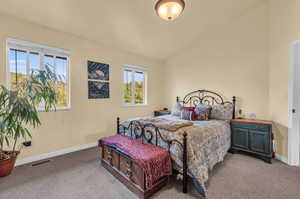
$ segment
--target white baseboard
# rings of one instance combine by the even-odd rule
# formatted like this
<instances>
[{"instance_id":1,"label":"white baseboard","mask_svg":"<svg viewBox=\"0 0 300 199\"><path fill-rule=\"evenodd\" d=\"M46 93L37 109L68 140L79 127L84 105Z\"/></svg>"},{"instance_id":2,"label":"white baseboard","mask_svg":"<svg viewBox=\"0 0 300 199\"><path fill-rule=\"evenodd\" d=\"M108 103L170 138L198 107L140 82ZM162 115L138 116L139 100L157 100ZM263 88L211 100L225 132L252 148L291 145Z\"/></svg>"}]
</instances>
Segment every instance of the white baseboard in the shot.
<instances>
[{"instance_id":1,"label":"white baseboard","mask_svg":"<svg viewBox=\"0 0 300 199\"><path fill-rule=\"evenodd\" d=\"M288 164L288 159L285 157L278 155L280 154L275 154L275 158L278 160L282 161L283 163Z\"/></svg>"},{"instance_id":2,"label":"white baseboard","mask_svg":"<svg viewBox=\"0 0 300 199\"><path fill-rule=\"evenodd\" d=\"M73 147L56 151L39 155L18 160L16 162L15 166L19 166L30 163L46 159L51 158L62 155L74 152L79 151L86 149L92 148L98 146L98 143L89 143L91 144L80 145L82 146ZM285 157L278 155L280 154L275 154L275 158L287 164L288 164L288 159Z\"/></svg>"},{"instance_id":3,"label":"white baseboard","mask_svg":"<svg viewBox=\"0 0 300 199\"><path fill-rule=\"evenodd\" d=\"M91 147L95 147L99 144L97 143L89 143L91 144L80 145L82 146L73 147L56 151L39 155L37 156L30 157L18 160L16 162L15 166L18 166L26 164L33 162L42 160L55 157L58 156L70 153L83 150L86 149L93 148Z\"/></svg>"}]
</instances>

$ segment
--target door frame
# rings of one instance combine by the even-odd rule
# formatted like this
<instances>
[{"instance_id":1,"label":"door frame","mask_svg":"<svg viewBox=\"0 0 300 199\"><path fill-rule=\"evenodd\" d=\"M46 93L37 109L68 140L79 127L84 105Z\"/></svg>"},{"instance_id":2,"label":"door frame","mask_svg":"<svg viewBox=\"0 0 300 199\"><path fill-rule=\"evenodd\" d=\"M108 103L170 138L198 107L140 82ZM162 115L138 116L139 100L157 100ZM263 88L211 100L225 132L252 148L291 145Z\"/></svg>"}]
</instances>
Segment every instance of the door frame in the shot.
<instances>
[{"instance_id":1,"label":"door frame","mask_svg":"<svg viewBox=\"0 0 300 199\"><path fill-rule=\"evenodd\" d=\"M299 63L299 68L300 66L300 62L298 63L296 61L297 57L297 51L300 52L300 39L295 41L290 44L289 54L290 54L289 58L289 62L288 91L288 164L294 166L299 166L300 164L300 127L299 129L300 120L293 117L293 104L295 96L294 93L295 73L295 68Z\"/></svg>"}]
</instances>

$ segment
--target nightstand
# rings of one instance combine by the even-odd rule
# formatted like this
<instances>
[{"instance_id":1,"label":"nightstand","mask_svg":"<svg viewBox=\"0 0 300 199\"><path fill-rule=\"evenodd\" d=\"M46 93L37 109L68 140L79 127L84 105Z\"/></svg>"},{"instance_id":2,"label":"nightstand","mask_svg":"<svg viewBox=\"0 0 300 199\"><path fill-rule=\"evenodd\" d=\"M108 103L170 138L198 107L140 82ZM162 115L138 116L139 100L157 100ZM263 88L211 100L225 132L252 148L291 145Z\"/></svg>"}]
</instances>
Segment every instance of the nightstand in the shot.
<instances>
[{"instance_id":1,"label":"nightstand","mask_svg":"<svg viewBox=\"0 0 300 199\"><path fill-rule=\"evenodd\" d=\"M272 138L272 122L268 121L253 120L241 119L235 119L231 121L231 147L230 152L243 151L254 155L264 160L265 162L272 163L272 155L273 151Z\"/></svg>"},{"instance_id":2,"label":"nightstand","mask_svg":"<svg viewBox=\"0 0 300 199\"><path fill-rule=\"evenodd\" d=\"M170 115L171 113L171 111L167 110L156 110L158 111L154 111L154 116L157 117L157 116Z\"/></svg>"}]
</instances>

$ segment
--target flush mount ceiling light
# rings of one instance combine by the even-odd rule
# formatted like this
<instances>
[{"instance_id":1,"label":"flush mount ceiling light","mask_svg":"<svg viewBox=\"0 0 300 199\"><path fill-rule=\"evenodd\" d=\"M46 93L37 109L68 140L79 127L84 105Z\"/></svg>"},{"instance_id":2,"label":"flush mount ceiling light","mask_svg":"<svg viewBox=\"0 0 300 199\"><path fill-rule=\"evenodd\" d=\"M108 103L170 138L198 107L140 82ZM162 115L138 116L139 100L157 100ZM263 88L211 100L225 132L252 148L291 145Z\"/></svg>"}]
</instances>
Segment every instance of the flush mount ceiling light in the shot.
<instances>
[{"instance_id":1,"label":"flush mount ceiling light","mask_svg":"<svg viewBox=\"0 0 300 199\"><path fill-rule=\"evenodd\" d=\"M173 20L179 16L183 11L185 7L185 3L184 0L158 0L155 6L155 8L157 15L161 17L163 19L169 21Z\"/></svg>"}]
</instances>

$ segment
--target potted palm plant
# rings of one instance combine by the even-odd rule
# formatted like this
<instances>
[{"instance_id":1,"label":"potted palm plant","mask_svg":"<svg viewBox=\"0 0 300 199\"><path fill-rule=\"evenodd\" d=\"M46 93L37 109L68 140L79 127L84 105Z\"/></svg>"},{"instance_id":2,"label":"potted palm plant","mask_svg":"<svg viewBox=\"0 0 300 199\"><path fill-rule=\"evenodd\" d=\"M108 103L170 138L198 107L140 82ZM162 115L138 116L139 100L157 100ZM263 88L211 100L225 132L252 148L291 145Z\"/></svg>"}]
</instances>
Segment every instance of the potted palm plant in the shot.
<instances>
[{"instance_id":1,"label":"potted palm plant","mask_svg":"<svg viewBox=\"0 0 300 199\"><path fill-rule=\"evenodd\" d=\"M0 154L0 177L6 176L10 174L14 167L17 157L20 152L17 146L19 145L22 140L31 138L30 127L35 128L41 124L38 114L38 107L43 106L45 111L55 110L57 101L56 93L57 77L52 71L49 66L45 66L45 70L40 70L32 72L29 78L23 78L23 82L16 84L13 89L8 89L2 85L0 85Z\"/></svg>"}]
</instances>

